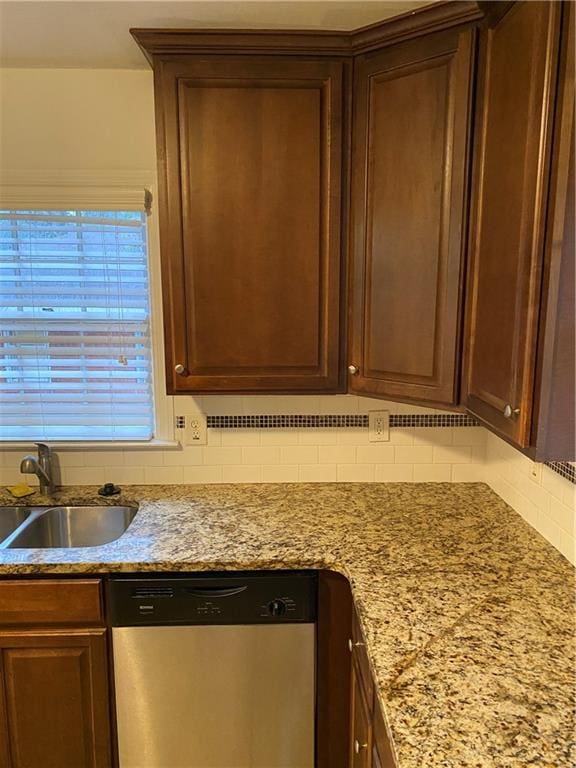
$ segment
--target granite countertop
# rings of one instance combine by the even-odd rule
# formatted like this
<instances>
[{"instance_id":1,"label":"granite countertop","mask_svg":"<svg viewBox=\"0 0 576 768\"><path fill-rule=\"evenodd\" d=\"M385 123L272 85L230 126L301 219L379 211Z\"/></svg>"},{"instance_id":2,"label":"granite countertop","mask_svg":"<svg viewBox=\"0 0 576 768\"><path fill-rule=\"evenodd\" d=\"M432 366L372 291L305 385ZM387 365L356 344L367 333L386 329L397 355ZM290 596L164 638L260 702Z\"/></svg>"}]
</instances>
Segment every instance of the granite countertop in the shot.
<instances>
[{"instance_id":1,"label":"granite countertop","mask_svg":"<svg viewBox=\"0 0 576 768\"><path fill-rule=\"evenodd\" d=\"M575 654L574 571L568 562L484 484L314 484L175 486L129 487L120 502L139 502L139 511L126 534L117 541L98 548L41 550L0 550L0 575L40 573L79 573L288 568L325 568L340 572L349 579L360 618L380 700L391 731L399 768L572 768L576 763L574 695L575 691ZM119 503L119 496L105 501L91 487L65 489L49 500L37 494L18 503ZM0 491L0 506L16 503L5 491Z\"/></svg>"}]
</instances>

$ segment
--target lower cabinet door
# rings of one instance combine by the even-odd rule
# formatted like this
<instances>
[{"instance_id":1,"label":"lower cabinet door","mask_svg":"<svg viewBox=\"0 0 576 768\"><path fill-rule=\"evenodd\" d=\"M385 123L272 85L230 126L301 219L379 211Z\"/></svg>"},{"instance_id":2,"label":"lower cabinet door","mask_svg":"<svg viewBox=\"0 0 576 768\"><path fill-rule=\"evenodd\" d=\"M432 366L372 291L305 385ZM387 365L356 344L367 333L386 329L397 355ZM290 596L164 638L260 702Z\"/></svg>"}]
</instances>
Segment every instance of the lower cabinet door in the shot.
<instances>
[{"instance_id":1,"label":"lower cabinet door","mask_svg":"<svg viewBox=\"0 0 576 768\"><path fill-rule=\"evenodd\" d=\"M349 764L351 768L371 768L372 736L371 716L368 704L365 699L360 676L356 664L352 664L351 715L351 733L350 756Z\"/></svg>"},{"instance_id":2,"label":"lower cabinet door","mask_svg":"<svg viewBox=\"0 0 576 768\"><path fill-rule=\"evenodd\" d=\"M112 762L105 629L91 630L0 632L0 765L10 768L110 768Z\"/></svg>"}]
</instances>

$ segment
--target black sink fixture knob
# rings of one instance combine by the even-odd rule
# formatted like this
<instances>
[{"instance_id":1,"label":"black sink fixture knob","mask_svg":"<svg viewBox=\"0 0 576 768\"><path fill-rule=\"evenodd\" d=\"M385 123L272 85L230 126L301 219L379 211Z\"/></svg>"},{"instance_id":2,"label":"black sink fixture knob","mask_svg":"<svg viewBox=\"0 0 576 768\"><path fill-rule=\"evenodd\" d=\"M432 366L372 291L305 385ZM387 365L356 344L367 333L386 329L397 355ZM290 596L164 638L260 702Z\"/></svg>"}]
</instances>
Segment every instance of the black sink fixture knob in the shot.
<instances>
[{"instance_id":1,"label":"black sink fixture knob","mask_svg":"<svg viewBox=\"0 0 576 768\"><path fill-rule=\"evenodd\" d=\"M106 483L98 490L98 494L102 496L109 496L116 495L121 493L121 488L113 483Z\"/></svg>"}]
</instances>

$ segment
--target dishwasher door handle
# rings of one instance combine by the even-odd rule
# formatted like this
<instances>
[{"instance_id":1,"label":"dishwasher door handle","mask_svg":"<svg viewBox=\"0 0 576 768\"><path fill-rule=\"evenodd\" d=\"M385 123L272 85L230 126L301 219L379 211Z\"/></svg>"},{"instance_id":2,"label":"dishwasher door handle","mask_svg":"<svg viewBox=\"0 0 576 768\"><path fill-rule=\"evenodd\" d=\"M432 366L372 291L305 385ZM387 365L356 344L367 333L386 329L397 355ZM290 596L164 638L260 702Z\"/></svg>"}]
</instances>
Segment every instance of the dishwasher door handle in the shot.
<instances>
[{"instance_id":1,"label":"dishwasher door handle","mask_svg":"<svg viewBox=\"0 0 576 768\"><path fill-rule=\"evenodd\" d=\"M185 592L190 595L198 597L203 597L207 598L211 597L216 598L220 598L233 596L239 594L247 589L247 586L243 585L244 586L228 587L213 587L191 588L186 588Z\"/></svg>"}]
</instances>

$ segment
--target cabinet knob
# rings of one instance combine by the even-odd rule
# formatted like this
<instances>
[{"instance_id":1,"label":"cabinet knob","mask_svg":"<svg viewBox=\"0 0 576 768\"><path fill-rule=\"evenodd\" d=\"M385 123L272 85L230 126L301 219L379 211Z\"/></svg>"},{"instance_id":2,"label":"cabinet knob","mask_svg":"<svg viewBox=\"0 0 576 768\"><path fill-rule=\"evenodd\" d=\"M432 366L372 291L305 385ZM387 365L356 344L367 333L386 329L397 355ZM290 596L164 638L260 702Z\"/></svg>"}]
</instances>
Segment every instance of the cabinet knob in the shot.
<instances>
[{"instance_id":1,"label":"cabinet knob","mask_svg":"<svg viewBox=\"0 0 576 768\"><path fill-rule=\"evenodd\" d=\"M174 368L175 372L179 375L184 375L186 374L186 370L185 366L181 364L177 364Z\"/></svg>"},{"instance_id":2,"label":"cabinet knob","mask_svg":"<svg viewBox=\"0 0 576 768\"><path fill-rule=\"evenodd\" d=\"M361 744L356 738L354 741L354 750L355 754L359 754L361 750L367 749L368 745L367 743L363 743Z\"/></svg>"},{"instance_id":3,"label":"cabinet knob","mask_svg":"<svg viewBox=\"0 0 576 768\"><path fill-rule=\"evenodd\" d=\"M348 640L348 647L350 652L352 652L354 647L363 647L364 645L365 644L359 641L355 642L350 638Z\"/></svg>"},{"instance_id":4,"label":"cabinet knob","mask_svg":"<svg viewBox=\"0 0 576 768\"><path fill-rule=\"evenodd\" d=\"M504 408L503 410L503 414L505 418L510 419L510 418L518 416L520 412L520 409L518 408L513 409L511 405L507 404Z\"/></svg>"},{"instance_id":5,"label":"cabinet knob","mask_svg":"<svg viewBox=\"0 0 576 768\"><path fill-rule=\"evenodd\" d=\"M352 364L348 366L348 370L349 374L353 375L357 375L359 372L359 367L355 365Z\"/></svg>"}]
</instances>

